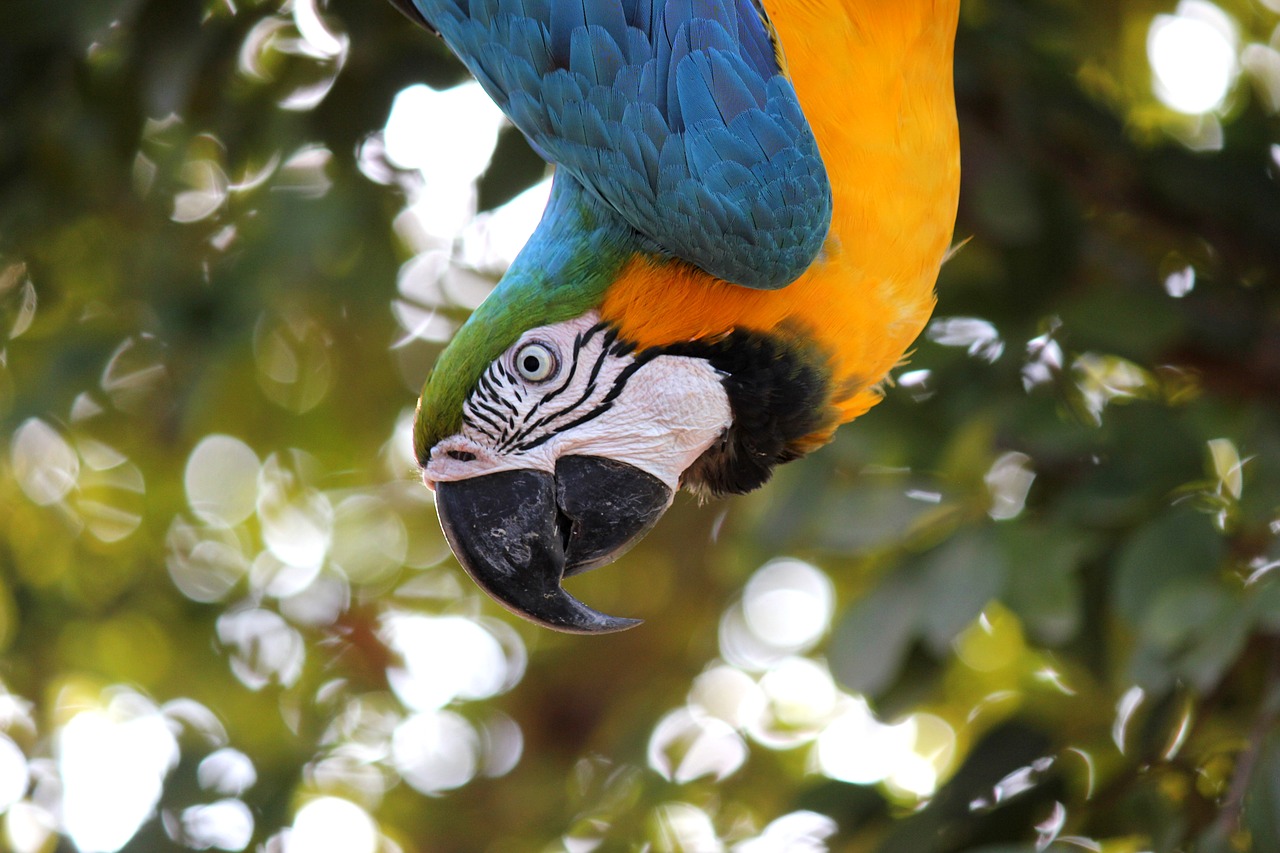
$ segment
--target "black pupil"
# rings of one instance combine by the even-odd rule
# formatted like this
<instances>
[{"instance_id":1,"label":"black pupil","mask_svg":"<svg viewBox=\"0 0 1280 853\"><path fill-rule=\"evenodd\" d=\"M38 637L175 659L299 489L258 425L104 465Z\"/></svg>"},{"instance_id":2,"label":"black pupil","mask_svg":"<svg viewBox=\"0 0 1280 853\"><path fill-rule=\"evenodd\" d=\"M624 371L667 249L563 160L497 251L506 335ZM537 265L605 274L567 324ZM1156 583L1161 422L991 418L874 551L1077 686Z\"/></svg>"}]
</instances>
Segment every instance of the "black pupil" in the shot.
<instances>
[{"instance_id":1,"label":"black pupil","mask_svg":"<svg viewBox=\"0 0 1280 853\"><path fill-rule=\"evenodd\" d=\"M526 373L533 374L539 372L541 365L541 360L535 355L530 354L525 356L523 363L523 366Z\"/></svg>"}]
</instances>

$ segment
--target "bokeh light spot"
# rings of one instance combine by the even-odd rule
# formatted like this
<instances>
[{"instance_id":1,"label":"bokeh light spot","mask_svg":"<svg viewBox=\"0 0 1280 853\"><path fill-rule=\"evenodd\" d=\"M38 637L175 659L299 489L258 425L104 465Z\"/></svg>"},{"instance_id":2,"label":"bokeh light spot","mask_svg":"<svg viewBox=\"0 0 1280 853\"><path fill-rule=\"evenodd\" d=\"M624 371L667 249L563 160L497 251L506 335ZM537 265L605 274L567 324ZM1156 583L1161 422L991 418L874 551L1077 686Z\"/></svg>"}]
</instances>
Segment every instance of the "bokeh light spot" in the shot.
<instances>
[{"instance_id":1,"label":"bokeh light spot","mask_svg":"<svg viewBox=\"0 0 1280 853\"><path fill-rule=\"evenodd\" d=\"M410 716L396 728L390 745L393 763L406 782L422 793L431 794L462 787L474 777L478 768L479 743L475 729L464 718L450 711L428 711Z\"/></svg>"},{"instance_id":2,"label":"bokeh light spot","mask_svg":"<svg viewBox=\"0 0 1280 853\"><path fill-rule=\"evenodd\" d=\"M748 727L752 738L765 745L775 748L786 748L810 741L817 736L837 711L839 693L826 665L804 657L790 657L777 664L761 677L760 687L765 699L761 715Z\"/></svg>"},{"instance_id":3,"label":"bokeh light spot","mask_svg":"<svg viewBox=\"0 0 1280 853\"><path fill-rule=\"evenodd\" d=\"M930 340L943 346L964 348L969 356L993 363L1003 355L1005 345L994 325L985 319L970 317L940 317L931 321L926 330L926 335Z\"/></svg>"},{"instance_id":4,"label":"bokeh light spot","mask_svg":"<svg viewBox=\"0 0 1280 853\"><path fill-rule=\"evenodd\" d=\"M725 721L736 728L742 728L761 715L765 700L764 695L753 678L735 667L721 666L714 667L700 674L694 681L689 698L690 703L705 713Z\"/></svg>"},{"instance_id":5,"label":"bokeh light spot","mask_svg":"<svg viewBox=\"0 0 1280 853\"><path fill-rule=\"evenodd\" d=\"M683 802L674 802L661 805L654 812L655 834L657 838L657 849L667 851L723 851L723 846L717 834L711 817L707 812L695 805Z\"/></svg>"},{"instance_id":6,"label":"bokeh light spot","mask_svg":"<svg viewBox=\"0 0 1280 853\"><path fill-rule=\"evenodd\" d=\"M1164 280L1164 288L1167 294L1174 298L1182 298L1194 290L1196 279L1195 269L1191 266L1186 266L1168 274Z\"/></svg>"},{"instance_id":7,"label":"bokeh light spot","mask_svg":"<svg viewBox=\"0 0 1280 853\"><path fill-rule=\"evenodd\" d=\"M227 851L243 851L252 839L254 828L254 818L246 804L237 799L225 799L213 803L189 807L183 810L181 819L183 839L189 847L196 849L214 848Z\"/></svg>"},{"instance_id":8,"label":"bokeh light spot","mask_svg":"<svg viewBox=\"0 0 1280 853\"><path fill-rule=\"evenodd\" d=\"M386 579L402 565L407 555L408 535L403 519L380 498L370 495L355 495L342 501L335 509L332 561L354 583L373 583Z\"/></svg>"},{"instance_id":9,"label":"bokeh light spot","mask_svg":"<svg viewBox=\"0 0 1280 853\"><path fill-rule=\"evenodd\" d=\"M784 815L770 822L758 837L734 845L732 853L825 853L828 848L826 840L837 832L839 826L832 818L812 811L803 810Z\"/></svg>"},{"instance_id":10,"label":"bokeh light spot","mask_svg":"<svg viewBox=\"0 0 1280 853\"><path fill-rule=\"evenodd\" d=\"M409 707L424 711L440 708L457 699L480 699L494 695L512 686L523 673L525 654L523 645L513 633L505 646L494 634L473 620L455 616L435 617L405 613L393 613L385 619L384 629L388 645L401 656L404 665L388 669L388 678L398 697Z\"/></svg>"},{"instance_id":11,"label":"bokeh light spot","mask_svg":"<svg viewBox=\"0 0 1280 853\"><path fill-rule=\"evenodd\" d=\"M322 566L318 564L299 566L284 563L269 550L263 550L254 558L250 571L251 587L256 592L273 598L282 599L297 595L312 585L320 575Z\"/></svg>"},{"instance_id":12,"label":"bokeh light spot","mask_svg":"<svg viewBox=\"0 0 1280 853\"><path fill-rule=\"evenodd\" d=\"M196 525L177 517L171 525L166 538L166 566L174 583L183 594L195 601L207 603L223 599L248 572L248 563L237 535L231 528L221 524Z\"/></svg>"},{"instance_id":13,"label":"bokeh light spot","mask_svg":"<svg viewBox=\"0 0 1280 853\"><path fill-rule=\"evenodd\" d=\"M824 774L834 779L857 784L872 784L882 781L913 755L916 731L914 722L909 719L898 725L885 725L876 720L863 700L855 698L845 702L840 714L823 730L817 740L817 754L818 764Z\"/></svg>"},{"instance_id":14,"label":"bokeh light spot","mask_svg":"<svg viewBox=\"0 0 1280 853\"><path fill-rule=\"evenodd\" d=\"M165 718L151 702L133 691L118 690L106 707L76 712L58 734L57 745L58 764L63 787L62 816L64 829L83 853L112 853L124 846L153 811L161 795L164 778L179 758L178 744Z\"/></svg>"},{"instance_id":15,"label":"bokeh light spot","mask_svg":"<svg viewBox=\"0 0 1280 853\"><path fill-rule=\"evenodd\" d=\"M430 171L429 177L470 185L486 168L496 147L498 130L505 121L505 117L477 82L470 81L445 90L436 90L422 84L415 84L400 91L394 98L384 132L387 158L402 168ZM440 128L449 128L449 132L441 132Z\"/></svg>"},{"instance_id":16,"label":"bokeh light spot","mask_svg":"<svg viewBox=\"0 0 1280 853\"><path fill-rule=\"evenodd\" d=\"M313 109L323 100L333 86L349 52L349 38L334 29L335 19L321 16L314 0L298 0L288 6L294 12L290 18L280 15L267 16L256 23L246 36L239 51L238 66L242 75L258 83L277 86L276 102L282 109L301 112Z\"/></svg>"},{"instance_id":17,"label":"bokeh light spot","mask_svg":"<svg viewBox=\"0 0 1280 853\"><path fill-rule=\"evenodd\" d=\"M500 777L510 772L518 763L523 753L524 735L518 723L510 717L500 712L493 712L479 731L484 758L481 772L488 777Z\"/></svg>"},{"instance_id":18,"label":"bokeh light spot","mask_svg":"<svg viewBox=\"0 0 1280 853\"><path fill-rule=\"evenodd\" d=\"M1203 0L1182 0L1173 15L1156 15L1148 31L1147 50L1154 77L1154 86L1157 97L1168 106L1180 112L1196 115L1216 110L1223 104L1238 72L1236 49L1237 36L1234 23L1217 5Z\"/></svg>"},{"instance_id":19,"label":"bokeh light spot","mask_svg":"<svg viewBox=\"0 0 1280 853\"><path fill-rule=\"evenodd\" d=\"M331 542L334 511L328 497L304 484L298 468L301 463L295 458L292 465L278 454L271 454L260 470L256 508L262 527L262 536L267 547L278 559L289 565L307 567L323 563Z\"/></svg>"},{"instance_id":20,"label":"bokeh light spot","mask_svg":"<svg viewBox=\"0 0 1280 853\"><path fill-rule=\"evenodd\" d=\"M956 756L957 738L955 730L948 722L937 716L925 713L916 713L908 719L914 730L914 740L911 753L903 756L886 778L886 783L892 788L914 797L923 798L935 793L943 773L949 770Z\"/></svg>"},{"instance_id":21,"label":"bokeh light spot","mask_svg":"<svg viewBox=\"0 0 1280 853\"><path fill-rule=\"evenodd\" d=\"M164 345L153 335L143 333L126 338L120 343L108 359L98 384L118 411L153 418L155 398L168 377L168 370L163 361Z\"/></svg>"},{"instance_id":22,"label":"bokeh light spot","mask_svg":"<svg viewBox=\"0 0 1280 853\"><path fill-rule=\"evenodd\" d=\"M767 564L755 573L744 590L743 608L747 626L760 638L775 648L796 651L808 648L825 634L830 622L834 599L833 586L825 574L811 565L795 560L779 560Z\"/></svg>"},{"instance_id":23,"label":"bokeh light spot","mask_svg":"<svg viewBox=\"0 0 1280 853\"><path fill-rule=\"evenodd\" d=\"M1097 425L1101 425L1103 412L1108 405L1133 399L1153 396L1157 388L1157 383L1150 373L1132 362L1116 356L1087 352L1076 357L1072 364L1072 375L1081 399L1081 403L1091 420Z\"/></svg>"},{"instance_id":24,"label":"bokeh light spot","mask_svg":"<svg viewBox=\"0 0 1280 853\"><path fill-rule=\"evenodd\" d=\"M332 625L350 605L351 595L350 585L345 578L332 573L322 573L312 582L299 591L280 600L278 609L287 619L298 625L318 627Z\"/></svg>"},{"instance_id":25,"label":"bokeh light spot","mask_svg":"<svg viewBox=\"0 0 1280 853\"><path fill-rule=\"evenodd\" d=\"M202 518L211 517L229 525L236 525L248 518L255 508L260 461L252 449L239 439L226 435L215 434L207 436L198 443L189 456L184 474L184 484L188 502L195 514Z\"/></svg>"},{"instance_id":26,"label":"bokeh light spot","mask_svg":"<svg viewBox=\"0 0 1280 853\"><path fill-rule=\"evenodd\" d=\"M264 315L255 327L253 343L259 385L266 397L281 407L300 414L311 410L325 398L332 384L333 367L330 355L331 337L317 322L305 316L290 316L278 322L271 322Z\"/></svg>"},{"instance_id":27,"label":"bokeh light spot","mask_svg":"<svg viewBox=\"0 0 1280 853\"><path fill-rule=\"evenodd\" d=\"M1023 453L1015 451L1009 451L998 457L984 476L984 480L991 497L991 504L988 513L991 518L998 521L1010 520L1020 515L1024 509L1027 496L1035 477L1030 457Z\"/></svg>"},{"instance_id":28,"label":"bokeh light spot","mask_svg":"<svg viewBox=\"0 0 1280 853\"><path fill-rule=\"evenodd\" d=\"M959 659L972 669L981 672L993 672L1013 664L1017 661L1025 649L1025 643L1020 624L1014 614L994 603L953 641Z\"/></svg>"},{"instance_id":29,"label":"bokeh light spot","mask_svg":"<svg viewBox=\"0 0 1280 853\"><path fill-rule=\"evenodd\" d=\"M219 164L205 159L191 160L182 167L181 176L188 189L178 192L174 197L171 218L174 222L186 224L201 221L212 216L224 205L228 192L228 181Z\"/></svg>"},{"instance_id":30,"label":"bokeh light spot","mask_svg":"<svg viewBox=\"0 0 1280 853\"><path fill-rule=\"evenodd\" d=\"M26 792L29 779L29 771L26 757L20 748L7 736L0 734L0 814L8 810L12 805L20 800Z\"/></svg>"},{"instance_id":31,"label":"bokeh light spot","mask_svg":"<svg viewBox=\"0 0 1280 853\"><path fill-rule=\"evenodd\" d=\"M550 195L551 179L546 178L525 190L498 208L479 214L464 229L461 236L460 261L481 270L504 271L513 261L530 237L541 219Z\"/></svg>"},{"instance_id":32,"label":"bokeh light spot","mask_svg":"<svg viewBox=\"0 0 1280 853\"><path fill-rule=\"evenodd\" d=\"M328 176L327 171L333 158L333 153L321 144L308 144L298 148L286 158L272 187L274 191L292 194L300 197L315 199L323 197L332 187L332 179Z\"/></svg>"},{"instance_id":33,"label":"bokeh light spot","mask_svg":"<svg viewBox=\"0 0 1280 853\"><path fill-rule=\"evenodd\" d=\"M10 450L13 473L24 493L36 504L46 506L63 500L75 485L79 475L80 463L78 455L60 434L39 418L30 418L22 423L12 436Z\"/></svg>"},{"instance_id":34,"label":"bokeh light spot","mask_svg":"<svg viewBox=\"0 0 1280 853\"><path fill-rule=\"evenodd\" d=\"M748 756L746 744L732 726L722 720L694 713L684 707L669 713L658 722L650 738L647 752L649 765L667 780L683 784L703 776L712 776L717 782L738 771Z\"/></svg>"},{"instance_id":35,"label":"bokeh light spot","mask_svg":"<svg viewBox=\"0 0 1280 853\"><path fill-rule=\"evenodd\" d=\"M349 800L337 797L327 796L312 800L299 809L284 844L284 853L375 853L379 843L379 833L373 820L365 810Z\"/></svg>"},{"instance_id":36,"label":"bokeh light spot","mask_svg":"<svg viewBox=\"0 0 1280 853\"><path fill-rule=\"evenodd\" d=\"M11 263L0 270L0 336L15 339L24 334L30 327L34 319L38 302L35 286L27 276L27 268L25 263Z\"/></svg>"},{"instance_id":37,"label":"bokeh light spot","mask_svg":"<svg viewBox=\"0 0 1280 853\"><path fill-rule=\"evenodd\" d=\"M233 672L240 681L252 690L261 689L273 681L285 686L293 684L301 674L305 660L306 648L301 635L276 613L263 609L249 609L225 613L217 619L218 640L231 651L230 664Z\"/></svg>"},{"instance_id":38,"label":"bokeh light spot","mask_svg":"<svg viewBox=\"0 0 1280 853\"><path fill-rule=\"evenodd\" d=\"M43 853L49 849L49 839L57 829L57 822L54 816L46 809L29 801L20 801L13 804L4 815L4 837L13 853Z\"/></svg>"},{"instance_id":39,"label":"bokeh light spot","mask_svg":"<svg viewBox=\"0 0 1280 853\"><path fill-rule=\"evenodd\" d=\"M202 788L227 796L239 796L253 786L258 778L252 760L246 755L238 750L228 747L217 750L202 759L197 769L197 781Z\"/></svg>"}]
</instances>

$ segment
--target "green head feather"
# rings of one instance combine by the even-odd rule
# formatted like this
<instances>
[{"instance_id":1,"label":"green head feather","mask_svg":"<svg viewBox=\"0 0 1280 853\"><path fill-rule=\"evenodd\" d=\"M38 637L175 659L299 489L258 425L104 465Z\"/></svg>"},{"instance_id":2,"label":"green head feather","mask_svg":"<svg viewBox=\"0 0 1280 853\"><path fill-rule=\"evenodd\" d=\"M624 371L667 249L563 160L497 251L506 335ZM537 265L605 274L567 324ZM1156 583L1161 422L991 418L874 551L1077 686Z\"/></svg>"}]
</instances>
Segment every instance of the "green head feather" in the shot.
<instances>
[{"instance_id":1,"label":"green head feather","mask_svg":"<svg viewBox=\"0 0 1280 853\"><path fill-rule=\"evenodd\" d=\"M599 306L626 259L638 248L635 232L563 170L556 174L548 206L536 231L490 296L479 306L440 355L423 388L415 419L414 444L417 459L424 464L433 445L462 429L463 404L487 368L528 329L571 319Z\"/></svg>"}]
</instances>

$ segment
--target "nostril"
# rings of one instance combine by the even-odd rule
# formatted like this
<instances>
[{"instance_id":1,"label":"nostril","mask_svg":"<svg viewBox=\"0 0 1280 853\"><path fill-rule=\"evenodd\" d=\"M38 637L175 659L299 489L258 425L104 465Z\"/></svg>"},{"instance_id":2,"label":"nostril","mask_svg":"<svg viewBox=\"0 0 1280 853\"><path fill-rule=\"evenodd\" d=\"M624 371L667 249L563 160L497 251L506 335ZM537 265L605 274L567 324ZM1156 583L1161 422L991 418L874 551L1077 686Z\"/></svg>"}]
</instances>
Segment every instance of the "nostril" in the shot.
<instances>
[{"instance_id":1,"label":"nostril","mask_svg":"<svg viewBox=\"0 0 1280 853\"><path fill-rule=\"evenodd\" d=\"M457 450L448 450L445 454L456 461L465 462L469 462L476 459L476 455L470 452Z\"/></svg>"}]
</instances>

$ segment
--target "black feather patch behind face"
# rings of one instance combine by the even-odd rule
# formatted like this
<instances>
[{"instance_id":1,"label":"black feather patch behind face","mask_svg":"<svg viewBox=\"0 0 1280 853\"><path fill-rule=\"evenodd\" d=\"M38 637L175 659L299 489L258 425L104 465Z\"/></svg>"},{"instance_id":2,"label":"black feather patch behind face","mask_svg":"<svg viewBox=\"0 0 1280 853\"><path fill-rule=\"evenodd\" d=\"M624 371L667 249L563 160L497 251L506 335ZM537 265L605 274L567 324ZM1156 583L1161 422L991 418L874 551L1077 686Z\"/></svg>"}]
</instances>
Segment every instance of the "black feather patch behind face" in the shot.
<instances>
[{"instance_id":1,"label":"black feather patch behind face","mask_svg":"<svg viewBox=\"0 0 1280 853\"><path fill-rule=\"evenodd\" d=\"M792 338L744 330L736 330L712 341L695 341L661 347L661 354L704 358L725 375L723 382L733 414L733 424L684 474L683 485L696 493L712 496L750 492L767 482L775 466L801 457L811 443L804 440L830 427L835 416L829 407L831 381L826 359L816 349Z\"/></svg>"}]
</instances>

